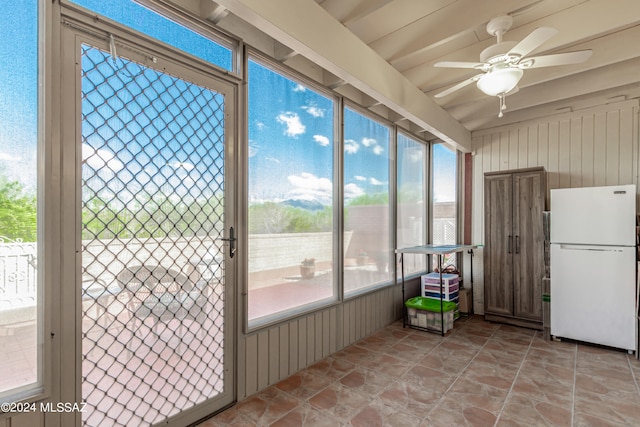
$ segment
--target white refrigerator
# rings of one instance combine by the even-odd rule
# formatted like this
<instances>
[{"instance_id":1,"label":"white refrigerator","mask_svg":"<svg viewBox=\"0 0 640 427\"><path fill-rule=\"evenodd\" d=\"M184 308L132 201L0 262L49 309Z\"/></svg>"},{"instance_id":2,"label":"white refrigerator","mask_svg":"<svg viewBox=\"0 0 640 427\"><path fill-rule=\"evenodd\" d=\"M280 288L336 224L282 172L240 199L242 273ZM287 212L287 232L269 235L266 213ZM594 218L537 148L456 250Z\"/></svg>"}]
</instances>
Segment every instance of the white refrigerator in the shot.
<instances>
[{"instance_id":1,"label":"white refrigerator","mask_svg":"<svg viewBox=\"0 0 640 427\"><path fill-rule=\"evenodd\" d=\"M550 245L550 321L551 335L558 338L564 338L635 351L636 343L636 185L615 186L551 190Z\"/></svg>"}]
</instances>

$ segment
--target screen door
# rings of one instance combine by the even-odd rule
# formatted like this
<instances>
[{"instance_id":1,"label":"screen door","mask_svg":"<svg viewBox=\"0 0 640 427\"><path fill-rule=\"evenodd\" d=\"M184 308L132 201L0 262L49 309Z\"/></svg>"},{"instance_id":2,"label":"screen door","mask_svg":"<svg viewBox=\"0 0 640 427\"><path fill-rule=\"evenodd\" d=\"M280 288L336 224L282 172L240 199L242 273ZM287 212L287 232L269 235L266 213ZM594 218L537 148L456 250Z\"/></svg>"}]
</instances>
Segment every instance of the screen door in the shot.
<instances>
[{"instance_id":1,"label":"screen door","mask_svg":"<svg viewBox=\"0 0 640 427\"><path fill-rule=\"evenodd\" d=\"M230 190L225 184L229 172L227 160L234 127L235 86L198 72L180 63L125 47L127 43L76 38L75 67L79 127L76 147L79 176L78 206L81 213L80 271L81 315L81 393L86 406L81 418L85 426L170 424L178 418L195 420L233 401L233 372L232 315L229 306L233 286L230 271Z\"/></svg>"}]
</instances>

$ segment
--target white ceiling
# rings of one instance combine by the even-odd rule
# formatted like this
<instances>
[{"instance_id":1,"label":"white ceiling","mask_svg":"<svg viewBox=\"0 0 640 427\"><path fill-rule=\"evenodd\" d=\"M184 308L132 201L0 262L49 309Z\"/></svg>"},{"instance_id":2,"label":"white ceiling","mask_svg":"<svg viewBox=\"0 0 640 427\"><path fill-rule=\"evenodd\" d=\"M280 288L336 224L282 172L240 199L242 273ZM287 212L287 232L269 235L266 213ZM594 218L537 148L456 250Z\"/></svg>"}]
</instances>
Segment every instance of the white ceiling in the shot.
<instances>
[{"instance_id":1,"label":"white ceiling","mask_svg":"<svg viewBox=\"0 0 640 427\"><path fill-rule=\"evenodd\" d=\"M304 16L308 26L313 22L327 23L327 16L359 39L364 50L368 47L439 107L467 131L479 130L620 100L640 97L640 0L289 0L268 0L283 14L287 14L286 5L296 14L294 3L315 1L319 7L304 8L306 14L315 13L316 17ZM537 27L546 26L556 28L559 32L529 55L541 55L587 49L593 50L593 55L585 63L526 70L519 84L519 91L507 97L504 118L498 118L498 98L486 96L473 84L443 98L433 98L435 94L479 72L471 69L434 68L433 64L439 61L478 61L481 50L496 42L496 38L486 33L486 25L492 18L507 14L513 17L513 24L503 40L521 40ZM217 3L206 0L208 6L205 18L246 40L250 44L259 44L247 28L239 25L240 20L234 13L252 25L258 25L242 13L244 7L261 7L258 0L222 0ZM297 56L303 56L340 76L290 38L305 40L303 35L290 32L281 38L279 30L268 33L276 44L273 50L282 62L304 70ZM344 86L353 86L362 90L353 80L333 75L324 82L339 91L349 92ZM360 73L359 78L366 79L367 75ZM399 110L391 101L391 109Z\"/></svg>"}]
</instances>

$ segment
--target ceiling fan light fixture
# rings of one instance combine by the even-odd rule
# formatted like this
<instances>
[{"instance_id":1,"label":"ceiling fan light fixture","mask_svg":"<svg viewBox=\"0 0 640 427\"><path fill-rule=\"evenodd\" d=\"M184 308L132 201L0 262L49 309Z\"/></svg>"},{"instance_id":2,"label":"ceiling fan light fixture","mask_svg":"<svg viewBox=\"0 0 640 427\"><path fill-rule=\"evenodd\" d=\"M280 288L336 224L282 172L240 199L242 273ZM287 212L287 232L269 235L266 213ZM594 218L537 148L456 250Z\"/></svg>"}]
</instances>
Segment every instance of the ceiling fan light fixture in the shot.
<instances>
[{"instance_id":1,"label":"ceiling fan light fixture","mask_svg":"<svg viewBox=\"0 0 640 427\"><path fill-rule=\"evenodd\" d=\"M519 68L508 67L504 68L495 68L489 72L481 76L477 82L477 87L484 93L490 96L496 96L507 93L514 89L523 75L523 70Z\"/></svg>"}]
</instances>

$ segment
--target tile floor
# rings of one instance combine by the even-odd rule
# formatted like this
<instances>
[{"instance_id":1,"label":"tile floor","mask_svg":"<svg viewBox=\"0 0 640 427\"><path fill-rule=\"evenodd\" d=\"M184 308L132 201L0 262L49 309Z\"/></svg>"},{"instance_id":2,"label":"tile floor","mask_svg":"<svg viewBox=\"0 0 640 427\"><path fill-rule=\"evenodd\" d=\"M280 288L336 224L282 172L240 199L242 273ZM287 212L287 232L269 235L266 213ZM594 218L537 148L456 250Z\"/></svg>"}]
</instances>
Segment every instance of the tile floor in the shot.
<instances>
[{"instance_id":1,"label":"tile floor","mask_svg":"<svg viewBox=\"0 0 640 427\"><path fill-rule=\"evenodd\" d=\"M445 337L412 329L403 329L401 322L397 322L256 394L202 423L197 427L230 426L528 426L640 426L640 361L627 353L575 343L544 341L541 332L487 322L480 316L456 320L455 327Z\"/></svg>"}]
</instances>

